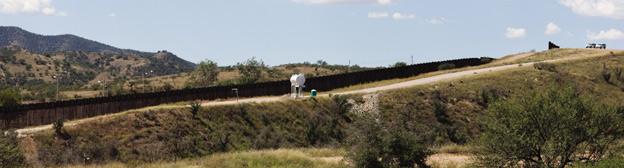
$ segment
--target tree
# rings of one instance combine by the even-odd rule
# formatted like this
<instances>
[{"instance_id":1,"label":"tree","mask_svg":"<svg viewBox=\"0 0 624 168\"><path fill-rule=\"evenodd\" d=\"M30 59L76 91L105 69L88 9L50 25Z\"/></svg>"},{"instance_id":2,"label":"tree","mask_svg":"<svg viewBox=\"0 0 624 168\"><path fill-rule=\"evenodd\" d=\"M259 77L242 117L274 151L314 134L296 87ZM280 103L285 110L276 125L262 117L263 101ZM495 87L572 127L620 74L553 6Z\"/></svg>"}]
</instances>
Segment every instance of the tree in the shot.
<instances>
[{"instance_id":1,"label":"tree","mask_svg":"<svg viewBox=\"0 0 624 168\"><path fill-rule=\"evenodd\" d=\"M191 73L190 82L195 86L208 86L212 85L216 82L218 78L219 70L217 63L209 60L206 60L197 65L196 69Z\"/></svg>"},{"instance_id":2,"label":"tree","mask_svg":"<svg viewBox=\"0 0 624 168\"><path fill-rule=\"evenodd\" d=\"M407 66L407 63L403 62L397 62L393 65L391 66L394 67L402 67Z\"/></svg>"},{"instance_id":3,"label":"tree","mask_svg":"<svg viewBox=\"0 0 624 168\"><path fill-rule=\"evenodd\" d=\"M326 61L322 60L318 60L316 63L317 65L323 67L328 66L328 63Z\"/></svg>"},{"instance_id":4,"label":"tree","mask_svg":"<svg viewBox=\"0 0 624 168\"><path fill-rule=\"evenodd\" d=\"M479 164L484 167L519 167L520 162L524 167L564 167L575 161L595 161L607 154L611 146L624 135L624 126L621 114L617 108L596 104L591 98L580 94L572 87L553 87L543 91L539 91L523 96L517 96L504 101L497 102L489 107L483 121L483 132L478 142L479 155L478 153Z\"/></svg>"},{"instance_id":5,"label":"tree","mask_svg":"<svg viewBox=\"0 0 624 168\"><path fill-rule=\"evenodd\" d=\"M254 83L258 81L262 77L262 73L265 68L266 70L266 66L262 60L259 61L254 58L256 57L252 57L244 62L236 64L236 68L239 72L241 76L240 78L240 82L244 84Z\"/></svg>"},{"instance_id":6,"label":"tree","mask_svg":"<svg viewBox=\"0 0 624 168\"><path fill-rule=\"evenodd\" d=\"M429 167L424 161L431 153L424 144L423 136L416 133L416 131L409 130L398 124L392 124L392 121L384 121L380 114L376 113L359 113L355 118L350 131L352 133L347 140L350 149L347 155L348 158L352 160L356 167L370 168L385 167Z\"/></svg>"},{"instance_id":7,"label":"tree","mask_svg":"<svg viewBox=\"0 0 624 168\"><path fill-rule=\"evenodd\" d=\"M19 105L22 99L21 95L18 89L10 88L6 88L1 90L0 91L0 106L14 106Z\"/></svg>"}]
</instances>

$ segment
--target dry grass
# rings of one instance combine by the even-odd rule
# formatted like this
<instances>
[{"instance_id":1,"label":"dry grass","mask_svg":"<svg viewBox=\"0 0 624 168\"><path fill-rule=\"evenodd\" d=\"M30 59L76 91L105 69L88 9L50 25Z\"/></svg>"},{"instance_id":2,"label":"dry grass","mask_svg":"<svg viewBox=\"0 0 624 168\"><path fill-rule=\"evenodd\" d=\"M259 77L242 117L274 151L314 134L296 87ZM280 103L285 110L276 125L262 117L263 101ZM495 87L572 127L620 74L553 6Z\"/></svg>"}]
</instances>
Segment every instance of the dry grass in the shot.
<instances>
[{"instance_id":1,"label":"dry grass","mask_svg":"<svg viewBox=\"0 0 624 168\"><path fill-rule=\"evenodd\" d=\"M254 151L234 152L215 154L208 156L199 158L182 160L171 162L162 162L142 164L133 164L113 163L102 165L83 165L65 166L65 168L117 168L132 167L155 168L184 168L188 167L225 168L236 168L240 167L255 168L275 167L312 168L339 168L348 166L340 159L336 160L335 158L341 158L343 152L341 150L329 149L320 149L308 148L306 149L288 149L266 150Z\"/></svg>"},{"instance_id":2,"label":"dry grass","mask_svg":"<svg viewBox=\"0 0 624 168\"><path fill-rule=\"evenodd\" d=\"M617 50L609 50L587 49L555 49L553 50L549 50L537 53L529 57L523 58L513 62L514 63L521 63L541 61L546 60L563 58L576 57L593 57L608 56L613 54L616 55L624 53L623 51Z\"/></svg>"},{"instance_id":3,"label":"dry grass","mask_svg":"<svg viewBox=\"0 0 624 168\"><path fill-rule=\"evenodd\" d=\"M429 156L427 159L427 164L432 167L435 168L460 168L469 166L470 164L474 162L474 158L470 155L452 154L436 154Z\"/></svg>"}]
</instances>

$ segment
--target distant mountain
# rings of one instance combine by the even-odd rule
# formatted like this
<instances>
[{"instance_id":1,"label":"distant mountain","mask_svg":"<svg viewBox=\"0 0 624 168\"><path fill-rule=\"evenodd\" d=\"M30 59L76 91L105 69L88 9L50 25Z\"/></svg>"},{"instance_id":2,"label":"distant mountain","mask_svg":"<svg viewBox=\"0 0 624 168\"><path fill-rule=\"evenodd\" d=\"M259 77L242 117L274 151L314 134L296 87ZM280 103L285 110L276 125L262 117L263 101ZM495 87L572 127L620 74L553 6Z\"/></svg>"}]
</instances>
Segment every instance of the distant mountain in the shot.
<instances>
[{"instance_id":1,"label":"distant mountain","mask_svg":"<svg viewBox=\"0 0 624 168\"><path fill-rule=\"evenodd\" d=\"M152 72L151 76L165 75L191 71L195 67L193 63L186 61L167 51L147 52L118 48L74 35L61 35L49 36L32 33L18 27L6 27L0 26L0 77L8 83L17 83L26 81L36 81L51 82L54 75L62 72L71 73L72 78L66 82L77 85L92 83L98 80L113 80L140 77L146 72Z\"/></svg>"}]
</instances>

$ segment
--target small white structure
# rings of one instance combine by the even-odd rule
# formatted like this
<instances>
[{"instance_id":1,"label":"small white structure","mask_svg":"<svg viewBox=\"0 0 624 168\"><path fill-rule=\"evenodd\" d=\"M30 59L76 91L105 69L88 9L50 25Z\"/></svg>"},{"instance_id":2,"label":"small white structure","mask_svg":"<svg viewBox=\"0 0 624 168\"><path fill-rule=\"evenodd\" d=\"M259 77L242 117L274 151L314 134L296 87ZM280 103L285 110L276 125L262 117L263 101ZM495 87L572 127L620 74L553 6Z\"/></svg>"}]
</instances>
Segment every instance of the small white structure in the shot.
<instances>
[{"instance_id":1,"label":"small white structure","mask_svg":"<svg viewBox=\"0 0 624 168\"><path fill-rule=\"evenodd\" d=\"M291 76L290 80L291 84L291 97L297 98L303 96L303 91L302 91L305 86L305 78L304 74L303 74L299 73L301 74L296 74Z\"/></svg>"}]
</instances>

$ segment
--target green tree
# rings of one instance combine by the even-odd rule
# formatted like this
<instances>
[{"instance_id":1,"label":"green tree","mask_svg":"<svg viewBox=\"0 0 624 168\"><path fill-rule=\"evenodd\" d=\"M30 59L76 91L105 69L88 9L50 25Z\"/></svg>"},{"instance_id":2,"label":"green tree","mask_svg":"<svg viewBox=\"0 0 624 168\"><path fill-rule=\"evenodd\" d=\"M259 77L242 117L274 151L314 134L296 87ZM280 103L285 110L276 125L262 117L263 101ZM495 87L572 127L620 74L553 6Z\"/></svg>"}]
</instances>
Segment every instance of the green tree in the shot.
<instances>
[{"instance_id":1,"label":"green tree","mask_svg":"<svg viewBox=\"0 0 624 168\"><path fill-rule=\"evenodd\" d=\"M526 95L513 97L505 101L499 101L489 107L483 121L483 132L477 144L479 150L478 159L482 167L520 167L519 163L523 163L523 167L564 167L575 161L594 161L601 158L607 154L611 146L622 137L624 128L622 117L617 108L596 104L595 100L580 94L572 87L554 87Z\"/></svg>"},{"instance_id":2,"label":"green tree","mask_svg":"<svg viewBox=\"0 0 624 168\"><path fill-rule=\"evenodd\" d=\"M196 69L191 73L190 82L195 86L210 86L214 84L217 80L218 79L219 69L217 63L209 60L205 60L207 61L203 61L197 65Z\"/></svg>"},{"instance_id":3,"label":"green tree","mask_svg":"<svg viewBox=\"0 0 624 168\"><path fill-rule=\"evenodd\" d=\"M361 113L355 117L350 130L351 134L346 141L350 148L347 157L353 161L355 167L371 168L384 167L429 167L424 161L431 153L424 144L423 136L400 125L392 124L392 121L384 121L380 114L374 113Z\"/></svg>"},{"instance_id":4,"label":"green tree","mask_svg":"<svg viewBox=\"0 0 624 168\"><path fill-rule=\"evenodd\" d=\"M391 66L394 67L402 67L407 66L407 63L403 62L397 62L393 65Z\"/></svg>"},{"instance_id":5,"label":"green tree","mask_svg":"<svg viewBox=\"0 0 624 168\"><path fill-rule=\"evenodd\" d=\"M319 60L316 62L317 66L321 66L322 67L328 66L328 63L326 61L322 60Z\"/></svg>"},{"instance_id":6,"label":"green tree","mask_svg":"<svg viewBox=\"0 0 624 168\"><path fill-rule=\"evenodd\" d=\"M241 76L240 78L240 82L244 84L254 83L260 80L262 76L262 72L267 68L263 61L261 60L259 61L254 58L256 57L252 57L244 62L236 64L236 68L239 72Z\"/></svg>"},{"instance_id":7,"label":"green tree","mask_svg":"<svg viewBox=\"0 0 624 168\"><path fill-rule=\"evenodd\" d=\"M18 89L10 88L7 88L0 90L0 106L12 106L19 105L21 102L22 98L20 93Z\"/></svg>"}]
</instances>

